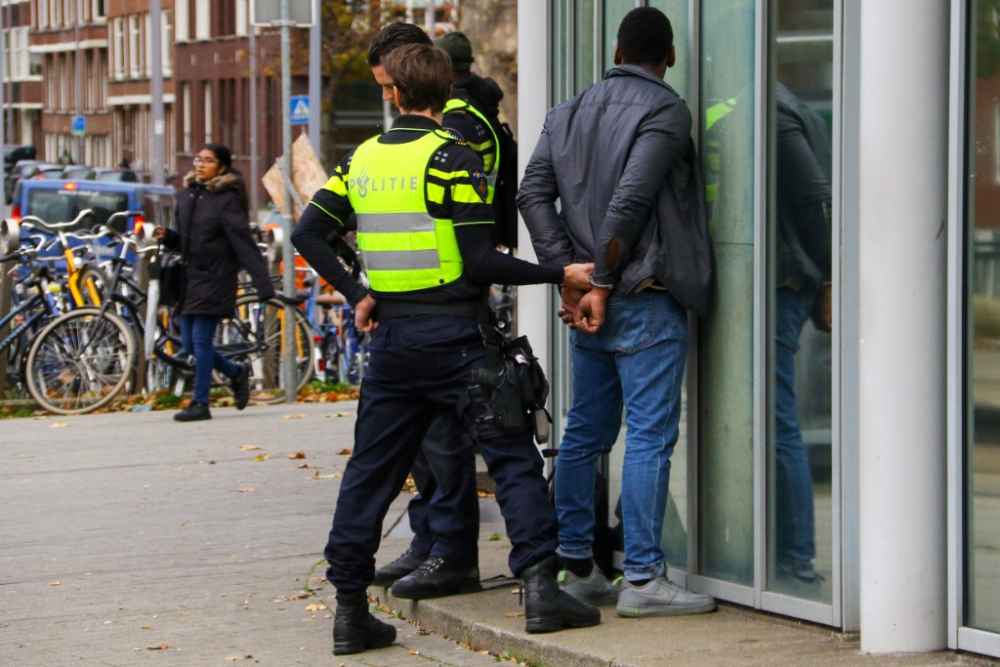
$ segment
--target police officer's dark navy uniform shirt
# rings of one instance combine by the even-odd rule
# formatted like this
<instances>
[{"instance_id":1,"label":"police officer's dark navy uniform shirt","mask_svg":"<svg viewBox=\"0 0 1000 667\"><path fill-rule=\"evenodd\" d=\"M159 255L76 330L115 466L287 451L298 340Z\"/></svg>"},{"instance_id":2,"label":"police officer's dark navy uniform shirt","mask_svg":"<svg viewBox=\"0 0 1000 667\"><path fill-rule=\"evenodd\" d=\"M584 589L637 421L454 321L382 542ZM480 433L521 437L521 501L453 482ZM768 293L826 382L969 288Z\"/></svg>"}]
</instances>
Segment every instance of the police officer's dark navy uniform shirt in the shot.
<instances>
[{"instance_id":1,"label":"police officer's dark navy uniform shirt","mask_svg":"<svg viewBox=\"0 0 1000 667\"><path fill-rule=\"evenodd\" d=\"M492 241L493 210L488 198L482 159L463 142L448 143L436 152L428 167L450 174L450 179L445 180L428 173L425 181L444 187L443 202L434 202L424 194L429 214L436 219L451 219L464 265L463 277L446 285L410 292L385 294L372 290L373 297L380 301L404 300L410 302L439 304L484 300L491 283L520 285L548 283L559 284L563 278L563 268L533 265L496 251ZM318 191L303 213L293 234L293 241L297 250L321 276L341 292L352 306L364 298L368 291L352 279L344 267L329 250L326 240L332 232L344 233L357 230L347 225L353 210L349 197L325 188ZM401 115L395 119L391 130L377 140L384 144L399 144L417 140L440 127L433 119L416 115ZM482 195L475 203L453 200L453 188L460 185L470 186ZM353 155L353 150L336 167L333 178L338 179L346 186L341 189L345 193Z\"/></svg>"}]
</instances>

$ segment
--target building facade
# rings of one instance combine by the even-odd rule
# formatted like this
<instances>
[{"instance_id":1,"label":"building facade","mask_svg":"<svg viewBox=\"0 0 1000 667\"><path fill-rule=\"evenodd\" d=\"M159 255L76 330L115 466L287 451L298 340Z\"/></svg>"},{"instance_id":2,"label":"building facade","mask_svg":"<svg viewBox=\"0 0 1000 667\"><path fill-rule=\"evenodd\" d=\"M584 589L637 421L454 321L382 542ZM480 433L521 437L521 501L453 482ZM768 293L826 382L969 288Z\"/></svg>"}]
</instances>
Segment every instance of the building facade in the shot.
<instances>
[{"instance_id":1,"label":"building facade","mask_svg":"<svg viewBox=\"0 0 1000 667\"><path fill-rule=\"evenodd\" d=\"M4 101L7 142L39 146L42 141L42 125L41 118L43 102L42 56L30 52L32 17L30 0L8 0L0 5L4 25L3 36L4 61L3 78L5 84Z\"/></svg>"},{"instance_id":2,"label":"building facade","mask_svg":"<svg viewBox=\"0 0 1000 667\"><path fill-rule=\"evenodd\" d=\"M1000 657L1000 361L1000 263L1000 83L1000 5L984 0L551 0L519 4L519 135L522 169L529 159L549 108L598 81L611 64L619 21L631 8L647 4L661 9L673 22L678 60L665 79L690 106L707 183L716 272L711 312L692 321L681 438L674 453L663 545L673 579L725 601L860 633L865 652L925 651L948 647ZM571 337L555 316L559 295L546 287L519 289L519 330L529 335L551 375L557 435L571 403ZM806 162L784 141L789 117L815 127ZM832 296L832 331L823 331L807 308L823 289ZM785 559L794 550L819 576L798 578ZM621 476L625 424L610 461L611 480ZM813 203L814 216L789 212L795 202ZM789 268L796 256L808 257L811 270ZM789 234L787 223L809 219L810 227ZM522 229L521 254L532 256L527 230Z\"/></svg>"},{"instance_id":3,"label":"building facade","mask_svg":"<svg viewBox=\"0 0 1000 667\"><path fill-rule=\"evenodd\" d=\"M148 174L151 168L151 134L153 130L151 111L152 42L150 35L152 29L148 0L108 0L107 10L108 53L109 61L107 102L113 119L111 152L118 165L128 164L139 173ZM163 166L168 175L176 174L176 156L170 148L174 145L175 127L173 120L175 97L173 74L174 44L174 4L172 0L163 0L161 20L164 91L164 128L167 164Z\"/></svg>"}]
</instances>

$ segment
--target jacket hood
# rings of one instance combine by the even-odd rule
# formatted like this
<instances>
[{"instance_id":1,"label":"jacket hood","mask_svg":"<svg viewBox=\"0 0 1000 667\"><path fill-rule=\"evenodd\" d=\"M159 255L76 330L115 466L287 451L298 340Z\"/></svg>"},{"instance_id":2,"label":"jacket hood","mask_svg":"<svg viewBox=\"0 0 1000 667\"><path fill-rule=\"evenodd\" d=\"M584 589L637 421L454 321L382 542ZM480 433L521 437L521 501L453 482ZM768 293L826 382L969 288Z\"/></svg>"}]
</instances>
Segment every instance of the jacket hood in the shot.
<instances>
[{"instance_id":1,"label":"jacket hood","mask_svg":"<svg viewBox=\"0 0 1000 667\"><path fill-rule=\"evenodd\" d=\"M491 78L485 78L471 72L466 77L456 80L453 85L454 89L465 91L477 104L482 112L496 116L499 111L499 102L504 98L504 93L496 82Z\"/></svg>"},{"instance_id":2,"label":"jacket hood","mask_svg":"<svg viewBox=\"0 0 1000 667\"><path fill-rule=\"evenodd\" d=\"M203 185L211 194L217 194L229 190L234 190L238 189L239 179L236 175L230 172L217 176L206 183L202 185L197 178L195 171L188 173L184 180L185 187L190 188L195 188Z\"/></svg>"}]
</instances>

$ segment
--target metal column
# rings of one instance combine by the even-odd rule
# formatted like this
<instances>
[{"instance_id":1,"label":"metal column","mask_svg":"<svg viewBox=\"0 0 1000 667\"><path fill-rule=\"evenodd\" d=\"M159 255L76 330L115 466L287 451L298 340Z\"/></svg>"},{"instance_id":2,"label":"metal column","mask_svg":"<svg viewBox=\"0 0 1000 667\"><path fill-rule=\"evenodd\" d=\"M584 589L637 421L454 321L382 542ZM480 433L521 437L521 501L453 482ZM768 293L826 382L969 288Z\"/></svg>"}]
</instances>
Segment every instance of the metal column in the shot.
<instances>
[{"instance_id":1,"label":"metal column","mask_svg":"<svg viewBox=\"0 0 1000 667\"><path fill-rule=\"evenodd\" d=\"M291 240L293 225L293 197L291 189L292 176L291 101L290 33L291 27L290 0L281 0L282 122L283 153L286 171L290 178L286 180L285 213L283 217L282 253L283 261L283 292L290 297L295 294L295 255ZM287 403L295 402L297 395L296 350L295 307L285 304L284 368L285 398Z\"/></svg>"}]
</instances>

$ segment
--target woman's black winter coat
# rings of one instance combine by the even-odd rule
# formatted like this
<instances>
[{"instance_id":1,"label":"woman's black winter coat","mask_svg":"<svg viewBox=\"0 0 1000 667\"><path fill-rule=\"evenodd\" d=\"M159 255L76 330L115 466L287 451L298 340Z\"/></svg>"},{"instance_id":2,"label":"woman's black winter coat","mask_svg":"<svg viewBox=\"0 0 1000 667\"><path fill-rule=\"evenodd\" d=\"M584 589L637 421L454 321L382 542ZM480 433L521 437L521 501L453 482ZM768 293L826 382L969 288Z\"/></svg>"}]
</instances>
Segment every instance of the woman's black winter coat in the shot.
<instances>
[{"instance_id":1,"label":"woman's black winter coat","mask_svg":"<svg viewBox=\"0 0 1000 667\"><path fill-rule=\"evenodd\" d=\"M225 317L231 316L236 304L238 273L241 265L250 273L258 295L263 299L275 295L266 264L250 232L248 215L239 201L237 176L230 173L223 174L203 184L191 173L185 179L185 188L180 192L175 211L176 231L168 230L164 242L167 247L180 250L185 265L180 308L181 315L207 315Z\"/></svg>"}]
</instances>

